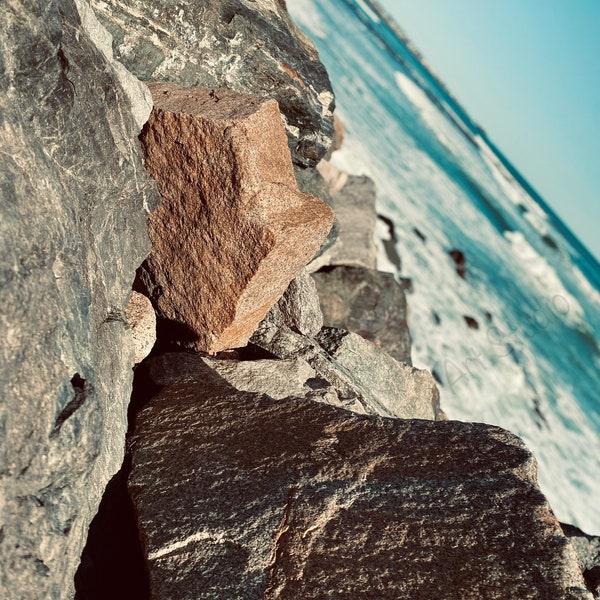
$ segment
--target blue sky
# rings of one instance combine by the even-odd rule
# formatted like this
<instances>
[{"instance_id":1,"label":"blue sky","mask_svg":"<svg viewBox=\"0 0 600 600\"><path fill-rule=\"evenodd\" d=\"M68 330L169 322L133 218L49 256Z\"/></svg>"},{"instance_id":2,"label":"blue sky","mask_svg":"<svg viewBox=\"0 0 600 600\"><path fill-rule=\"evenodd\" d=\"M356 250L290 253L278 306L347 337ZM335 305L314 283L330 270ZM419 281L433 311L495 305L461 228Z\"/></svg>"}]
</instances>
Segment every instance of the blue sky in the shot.
<instances>
[{"instance_id":1,"label":"blue sky","mask_svg":"<svg viewBox=\"0 0 600 600\"><path fill-rule=\"evenodd\" d=\"M491 139L595 256L600 258L600 0L379 0L419 49L431 66L470 114L487 132Z\"/></svg>"}]
</instances>

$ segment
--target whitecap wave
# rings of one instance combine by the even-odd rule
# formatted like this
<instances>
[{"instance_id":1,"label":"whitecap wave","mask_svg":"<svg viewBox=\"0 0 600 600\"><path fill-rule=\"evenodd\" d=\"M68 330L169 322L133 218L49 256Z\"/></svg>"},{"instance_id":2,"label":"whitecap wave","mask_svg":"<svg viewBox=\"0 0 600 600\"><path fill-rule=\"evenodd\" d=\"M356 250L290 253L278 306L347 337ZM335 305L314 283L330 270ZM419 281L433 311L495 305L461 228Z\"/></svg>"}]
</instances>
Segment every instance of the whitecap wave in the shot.
<instances>
[{"instance_id":1,"label":"whitecap wave","mask_svg":"<svg viewBox=\"0 0 600 600\"><path fill-rule=\"evenodd\" d=\"M503 233L510 243L515 259L530 276L530 281L538 293L546 302L551 310L565 322L583 332L589 332L589 328L586 323L585 313L581 305L573 295L568 292L556 271L529 243L521 232L513 231L508 231Z\"/></svg>"}]
</instances>

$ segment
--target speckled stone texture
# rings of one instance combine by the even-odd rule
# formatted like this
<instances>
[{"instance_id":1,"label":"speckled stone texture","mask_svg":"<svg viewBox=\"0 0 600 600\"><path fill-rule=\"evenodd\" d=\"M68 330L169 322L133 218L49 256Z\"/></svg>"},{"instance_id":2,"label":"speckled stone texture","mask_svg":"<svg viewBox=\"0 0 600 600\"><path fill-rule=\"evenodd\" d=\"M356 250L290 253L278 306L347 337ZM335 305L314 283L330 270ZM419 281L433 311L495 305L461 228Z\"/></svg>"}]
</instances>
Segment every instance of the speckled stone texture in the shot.
<instances>
[{"instance_id":1,"label":"speckled stone texture","mask_svg":"<svg viewBox=\"0 0 600 600\"><path fill-rule=\"evenodd\" d=\"M376 346L400 362L411 364L411 338L407 322L407 304L404 291L393 275L362 267L352 267L339 266L326 268L312 274L318 290L325 325L350 330L373 342Z\"/></svg>"},{"instance_id":2,"label":"speckled stone texture","mask_svg":"<svg viewBox=\"0 0 600 600\"><path fill-rule=\"evenodd\" d=\"M574 552L537 485L535 461L518 437L493 426L452 422L403 421L363 416L302 399L272 400L260 395L239 392L214 379L201 382L181 381L166 387L139 415L129 484L145 546L153 598L204 599L249 598L298 600L331 598L353 600L358 598L474 600L487 599L589 599Z\"/></svg>"},{"instance_id":3,"label":"speckled stone texture","mask_svg":"<svg viewBox=\"0 0 600 600\"><path fill-rule=\"evenodd\" d=\"M328 76L312 41L290 20L284 2L273 0L127 0L114 1L93 0L93 5L101 21L113 35L115 55L138 78L145 81L167 81L190 87L229 88L241 93L273 98L278 101L285 123L294 162L303 166L315 166L332 144L334 98Z\"/></svg>"},{"instance_id":4,"label":"speckled stone texture","mask_svg":"<svg viewBox=\"0 0 600 600\"><path fill-rule=\"evenodd\" d=\"M145 222L149 211L159 202L155 186L144 170L137 134L150 111L148 91L112 60L106 32L99 27L85 2L9 0L3 4L0 34L0 540L0 597L8 599L52 599L73 597L73 577L93 518L106 484L122 463L134 358L133 344L123 316L136 271L149 249Z\"/></svg>"},{"instance_id":5,"label":"speckled stone texture","mask_svg":"<svg viewBox=\"0 0 600 600\"><path fill-rule=\"evenodd\" d=\"M289 283L316 253L330 230L334 217L330 208L319 199L298 191L282 122L275 101L223 90L215 92L206 88L183 88L174 84L150 84L155 106L141 137L148 171L156 181L163 200L147 221L152 250L140 273L140 280L157 310L159 318L158 336L182 347L212 353L245 345L259 322L284 293Z\"/></svg>"}]
</instances>

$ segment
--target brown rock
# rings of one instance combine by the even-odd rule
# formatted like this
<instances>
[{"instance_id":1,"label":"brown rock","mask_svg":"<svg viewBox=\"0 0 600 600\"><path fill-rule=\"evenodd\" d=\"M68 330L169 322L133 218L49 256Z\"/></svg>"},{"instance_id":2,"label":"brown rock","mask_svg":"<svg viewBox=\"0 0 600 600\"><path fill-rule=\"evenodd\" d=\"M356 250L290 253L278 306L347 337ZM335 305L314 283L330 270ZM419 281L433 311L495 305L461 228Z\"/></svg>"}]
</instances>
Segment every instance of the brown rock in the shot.
<instances>
[{"instance_id":1,"label":"brown rock","mask_svg":"<svg viewBox=\"0 0 600 600\"><path fill-rule=\"evenodd\" d=\"M127 325L130 331L132 336L135 355L135 363L139 363L149 354L153 347L156 340L156 315L151 303L147 297L137 292L132 291L125 313Z\"/></svg>"},{"instance_id":2,"label":"brown rock","mask_svg":"<svg viewBox=\"0 0 600 600\"><path fill-rule=\"evenodd\" d=\"M219 383L181 381L165 388L138 416L130 488L145 545L153 598L198 598L219 600L233 598L354 600L360 598L473 600L486 599L592 599L585 587L574 552L537 485L535 460L519 439L498 427L456 422L404 421L354 415L344 410L301 399L272 400L258 394L239 392Z\"/></svg>"},{"instance_id":3,"label":"brown rock","mask_svg":"<svg viewBox=\"0 0 600 600\"><path fill-rule=\"evenodd\" d=\"M216 352L244 345L260 321L284 292L290 282L319 249L333 222L332 210L318 199L298 192L284 130L276 101L242 95L226 90L188 89L172 84L150 84L155 106L141 137L148 171L156 181L164 200L147 221L153 250L140 272L140 280L153 301L159 316L159 338L196 351Z\"/></svg>"}]
</instances>

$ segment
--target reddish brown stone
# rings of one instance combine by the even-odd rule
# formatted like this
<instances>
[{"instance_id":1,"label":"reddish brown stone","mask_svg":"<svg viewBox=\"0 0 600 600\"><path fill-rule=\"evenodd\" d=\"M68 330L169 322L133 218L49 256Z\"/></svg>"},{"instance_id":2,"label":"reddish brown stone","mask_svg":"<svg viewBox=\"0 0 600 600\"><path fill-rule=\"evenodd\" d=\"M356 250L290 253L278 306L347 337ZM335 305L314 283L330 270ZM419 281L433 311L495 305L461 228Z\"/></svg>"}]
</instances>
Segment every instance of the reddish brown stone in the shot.
<instances>
[{"instance_id":1,"label":"reddish brown stone","mask_svg":"<svg viewBox=\"0 0 600 600\"><path fill-rule=\"evenodd\" d=\"M212 353L244 345L258 324L304 265L310 261L326 237L334 218L331 209L317 198L299 192L296 185L286 136L277 103L273 100L238 94L231 91L181 87L173 84L150 84L155 106L141 137L148 171L156 181L164 200L147 221L153 250L142 268L140 279L153 301L163 324L158 333L184 347Z\"/></svg>"}]
</instances>

